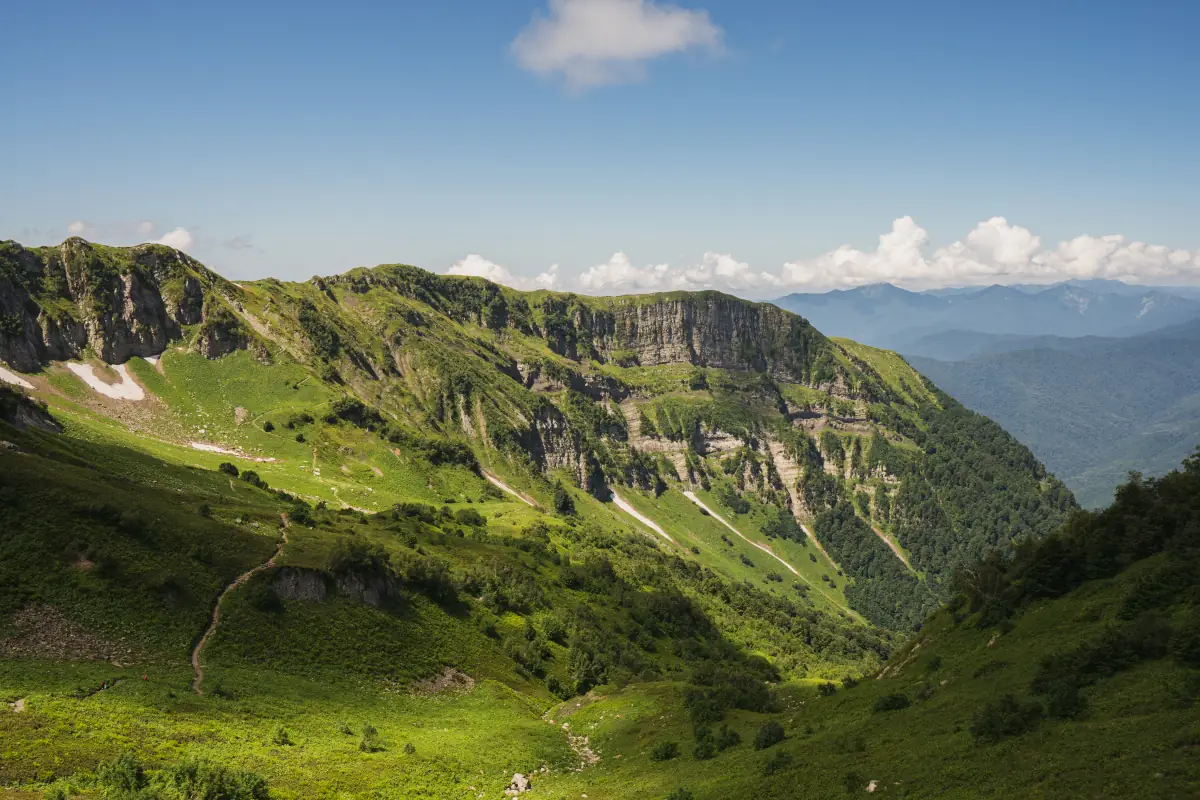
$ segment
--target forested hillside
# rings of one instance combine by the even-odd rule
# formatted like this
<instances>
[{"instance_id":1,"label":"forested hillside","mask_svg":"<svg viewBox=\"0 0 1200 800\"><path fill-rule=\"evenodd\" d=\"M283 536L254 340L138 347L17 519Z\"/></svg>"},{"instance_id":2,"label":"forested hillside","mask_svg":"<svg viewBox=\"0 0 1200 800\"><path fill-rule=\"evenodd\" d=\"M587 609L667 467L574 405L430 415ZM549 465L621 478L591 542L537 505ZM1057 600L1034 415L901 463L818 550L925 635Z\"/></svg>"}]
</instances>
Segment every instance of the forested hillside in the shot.
<instances>
[{"instance_id":1,"label":"forested hillside","mask_svg":"<svg viewBox=\"0 0 1200 800\"><path fill-rule=\"evenodd\" d=\"M1111 500L1113 490L1131 469L1158 476L1173 468L1200 440L1200 325L1195 323L1126 339L1056 339L1049 336L1024 342L1010 350L954 362L911 357L913 365L966 405L994 419L1028 445L1075 493L1086 507L1100 507Z\"/></svg>"}]
</instances>

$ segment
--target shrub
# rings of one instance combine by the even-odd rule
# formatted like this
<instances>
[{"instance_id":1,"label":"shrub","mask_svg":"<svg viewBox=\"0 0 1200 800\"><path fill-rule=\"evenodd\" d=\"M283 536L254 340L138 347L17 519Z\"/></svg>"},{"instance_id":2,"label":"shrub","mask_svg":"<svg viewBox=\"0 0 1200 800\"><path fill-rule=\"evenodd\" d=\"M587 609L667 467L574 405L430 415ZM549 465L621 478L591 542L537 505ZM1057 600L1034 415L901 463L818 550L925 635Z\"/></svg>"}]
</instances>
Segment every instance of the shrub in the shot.
<instances>
[{"instance_id":1,"label":"shrub","mask_svg":"<svg viewBox=\"0 0 1200 800\"><path fill-rule=\"evenodd\" d=\"M785 769L791 765L793 761L792 755L782 750L776 752L764 762L762 771L764 776L771 776Z\"/></svg>"},{"instance_id":2,"label":"shrub","mask_svg":"<svg viewBox=\"0 0 1200 800\"><path fill-rule=\"evenodd\" d=\"M463 508L457 510L454 514L454 518L458 523L474 527L482 527L486 525L486 517L473 509Z\"/></svg>"},{"instance_id":3,"label":"shrub","mask_svg":"<svg viewBox=\"0 0 1200 800\"><path fill-rule=\"evenodd\" d=\"M896 693L878 697L874 703L873 709L876 713L900 710L909 707L910 701L906 694Z\"/></svg>"},{"instance_id":4,"label":"shrub","mask_svg":"<svg viewBox=\"0 0 1200 800\"><path fill-rule=\"evenodd\" d=\"M770 721L761 726L756 735L753 744L755 750L762 750L770 747L784 740L785 734L783 727L777 721Z\"/></svg>"},{"instance_id":5,"label":"shrub","mask_svg":"<svg viewBox=\"0 0 1200 800\"><path fill-rule=\"evenodd\" d=\"M372 753L383 749L379 739L377 730L370 724L363 724L362 737L359 744L359 751L367 753Z\"/></svg>"},{"instance_id":6,"label":"shrub","mask_svg":"<svg viewBox=\"0 0 1200 800\"><path fill-rule=\"evenodd\" d=\"M254 773L230 769L203 759L190 758L179 764L168 768L161 775L167 785L176 790L181 797L198 800L269 800L270 796L267 780Z\"/></svg>"},{"instance_id":7,"label":"shrub","mask_svg":"<svg viewBox=\"0 0 1200 800\"><path fill-rule=\"evenodd\" d=\"M96 769L96 782L101 786L114 793L121 793L134 794L141 791L149 783L143 766L133 754L126 753L109 762L103 763Z\"/></svg>"},{"instance_id":8,"label":"shrub","mask_svg":"<svg viewBox=\"0 0 1200 800\"><path fill-rule=\"evenodd\" d=\"M715 743L711 737L696 742L693 753L696 760L706 760L715 756L717 752L717 748Z\"/></svg>"},{"instance_id":9,"label":"shrub","mask_svg":"<svg viewBox=\"0 0 1200 800\"><path fill-rule=\"evenodd\" d=\"M290 746L293 744L288 731L282 726L276 727L276 729L272 737L272 743L278 746Z\"/></svg>"},{"instance_id":10,"label":"shrub","mask_svg":"<svg viewBox=\"0 0 1200 800\"><path fill-rule=\"evenodd\" d=\"M414 745L410 742L405 744L404 749L404 753L407 755L413 755L416 753L416 749Z\"/></svg>"},{"instance_id":11,"label":"shrub","mask_svg":"<svg viewBox=\"0 0 1200 800\"><path fill-rule=\"evenodd\" d=\"M303 433L297 433L294 440L298 443L305 443L306 439Z\"/></svg>"},{"instance_id":12,"label":"shrub","mask_svg":"<svg viewBox=\"0 0 1200 800\"><path fill-rule=\"evenodd\" d=\"M218 468L220 472L235 477L239 477L239 470L234 464L227 462L222 462Z\"/></svg>"},{"instance_id":13,"label":"shrub","mask_svg":"<svg viewBox=\"0 0 1200 800\"><path fill-rule=\"evenodd\" d=\"M978 742L995 743L1005 738L1021 735L1037 726L1042 714L1042 707L1036 703L1023 703L1010 693L987 705L976 715L970 727L970 732Z\"/></svg>"},{"instance_id":14,"label":"shrub","mask_svg":"<svg viewBox=\"0 0 1200 800\"><path fill-rule=\"evenodd\" d=\"M274 431L275 427L272 422L269 420L264 422L262 427L264 431L269 433Z\"/></svg>"},{"instance_id":15,"label":"shrub","mask_svg":"<svg viewBox=\"0 0 1200 800\"><path fill-rule=\"evenodd\" d=\"M651 749L650 754L650 760L657 762L664 762L675 758L679 755L680 749L678 743L674 741L663 741Z\"/></svg>"},{"instance_id":16,"label":"shrub","mask_svg":"<svg viewBox=\"0 0 1200 800\"><path fill-rule=\"evenodd\" d=\"M575 506L572 497L560 483L556 483L553 499L553 506L555 511L560 514L569 516L575 514Z\"/></svg>"},{"instance_id":17,"label":"shrub","mask_svg":"<svg viewBox=\"0 0 1200 800\"><path fill-rule=\"evenodd\" d=\"M200 516L207 518L212 518L213 513L211 505L207 503L202 503L199 508L199 512Z\"/></svg>"},{"instance_id":18,"label":"shrub","mask_svg":"<svg viewBox=\"0 0 1200 800\"><path fill-rule=\"evenodd\" d=\"M1087 703L1086 699L1080 692L1079 688L1075 683L1068 681L1060 681L1049 687L1045 693L1046 697L1046 713L1051 717L1058 719L1068 719L1078 717L1086 711Z\"/></svg>"},{"instance_id":19,"label":"shrub","mask_svg":"<svg viewBox=\"0 0 1200 800\"><path fill-rule=\"evenodd\" d=\"M842 685L844 689L850 689L856 687L858 684L858 680L850 675L847 675L842 678Z\"/></svg>"},{"instance_id":20,"label":"shrub","mask_svg":"<svg viewBox=\"0 0 1200 800\"><path fill-rule=\"evenodd\" d=\"M694 800L694 794L689 790L682 788L677 788L668 795L666 800Z\"/></svg>"},{"instance_id":21,"label":"shrub","mask_svg":"<svg viewBox=\"0 0 1200 800\"><path fill-rule=\"evenodd\" d=\"M734 730L727 725L722 725L715 737L715 743L719 751L723 751L740 743L741 739L740 735Z\"/></svg>"},{"instance_id":22,"label":"shrub","mask_svg":"<svg viewBox=\"0 0 1200 800\"><path fill-rule=\"evenodd\" d=\"M837 688L835 684L831 682L825 682L818 685L817 689L820 696L832 696L836 694Z\"/></svg>"}]
</instances>

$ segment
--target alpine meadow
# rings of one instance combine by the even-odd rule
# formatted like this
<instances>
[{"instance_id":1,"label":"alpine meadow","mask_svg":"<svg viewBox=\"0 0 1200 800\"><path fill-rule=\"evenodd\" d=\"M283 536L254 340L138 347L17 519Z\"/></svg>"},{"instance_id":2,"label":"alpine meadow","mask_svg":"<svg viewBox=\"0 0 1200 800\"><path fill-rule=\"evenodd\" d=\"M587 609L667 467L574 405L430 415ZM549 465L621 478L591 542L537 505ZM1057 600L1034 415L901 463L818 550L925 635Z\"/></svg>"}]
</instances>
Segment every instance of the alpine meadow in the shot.
<instances>
[{"instance_id":1,"label":"alpine meadow","mask_svg":"<svg viewBox=\"0 0 1200 800\"><path fill-rule=\"evenodd\" d=\"M0 800L1195 800L1200 797L1200 107L1200 3L787 2L780 0L1 2L0 251Z\"/></svg>"},{"instance_id":2,"label":"alpine meadow","mask_svg":"<svg viewBox=\"0 0 1200 800\"><path fill-rule=\"evenodd\" d=\"M897 796L973 796L1078 792L1180 797L1195 785L1196 615L1197 467L1124 487L1109 511L1079 513L1070 493L1003 429L951 400L894 353L825 337L799 316L711 291L597 298L513 289L394 264L308 281L231 283L168 246L106 247L71 238L58 247L0 246L3 390L0 690L13 713L0 715L1 778L12 797L504 797L804 797L870 791ZM1146 733L1177 730L1171 743Z\"/></svg>"}]
</instances>

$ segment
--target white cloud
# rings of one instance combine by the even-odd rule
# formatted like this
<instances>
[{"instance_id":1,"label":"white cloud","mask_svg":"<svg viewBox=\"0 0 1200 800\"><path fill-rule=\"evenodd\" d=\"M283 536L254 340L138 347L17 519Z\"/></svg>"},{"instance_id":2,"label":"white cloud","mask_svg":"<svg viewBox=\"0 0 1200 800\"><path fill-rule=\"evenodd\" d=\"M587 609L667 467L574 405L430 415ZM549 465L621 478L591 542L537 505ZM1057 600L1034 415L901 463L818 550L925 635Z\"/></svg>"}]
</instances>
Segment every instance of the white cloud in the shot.
<instances>
[{"instance_id":1,"label":"white cloud","mask_svg":"<svg viewBox=\"0 0 1200 800\"><path fill-rule=\"evenodd\" d=\"M191 233L182 227L177 227L156 240L155 243L169 246L178 250L187 251L192 246L194 239Z\"/></svg>"},{"instance_id":2,"label":"white cloud","mask_svg":"<svg viewBox=\"0 0 1200 800\"><path fill-rule=\"evenodd\" d=\"M545 271L532 278L515 275L505 267L490 261L477 254L471 254L447 268L447 274L479 277L520 290L547 289L554 289L558 287L558 265L552 265Z\"/></svg>"},{"instance_id":3,"label":"white cloud","mask_svg":"<svg viewBox=\"0 0 1200 800\"><path fill-rule=\"evenodd\" d=\"M655 58L696 48L720 52L722 32L703 10L690 10L649 0L549 0L548 15L538 15L518 34L511 47L520 65L530 71L542 74L561 74L570 86L578 88L640 80L645 76L645 62Z\"/></svg>"},{"instance_id":4,"label":"white cloud","mask_svg":"<svg viewBox=\"0 0 1200 800\"><path fill-rule=\"evenodd\" d=\"M67 227L68 233L73 236L80 236L91 227L84 220L74 220Z\"/></svg>"},{"instance_id":5,"label":"white cloud","mask_svg":"<svg viewBox=\"0 0 1200 800\"><path fill-rule=\"evenodd\" d=\"M913 288L996 283L1048 283L1072 279L1102 278L1154 284L1200 281L1200 250L1193 252L1128 240L1119 234L1098 237L1084 235L1045 249L1039 236L998 216L980 223L963 239L936 250L928 258L923 251L928 243L928 233L907 216L894 221L891 232L880 237L880 245L873 251L865 252L844 246L817 258L786 263L781 275L788 287L818 290L853 286L885 281Z\"/></svg>"}]
</instances>

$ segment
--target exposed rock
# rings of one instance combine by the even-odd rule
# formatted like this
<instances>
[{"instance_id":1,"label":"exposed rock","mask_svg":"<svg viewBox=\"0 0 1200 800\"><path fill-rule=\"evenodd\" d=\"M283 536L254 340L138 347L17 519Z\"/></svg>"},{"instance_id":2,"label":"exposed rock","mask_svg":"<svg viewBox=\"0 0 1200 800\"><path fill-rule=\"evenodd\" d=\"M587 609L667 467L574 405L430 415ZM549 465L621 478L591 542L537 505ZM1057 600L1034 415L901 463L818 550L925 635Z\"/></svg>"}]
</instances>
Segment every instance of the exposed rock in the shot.
<instances>
[{"instance_id":1,"label":"exposed rock","mask_svg":"<svg viewBox=\"0 0 1200 800\"><path fill-rule=\"evenodd\" d=\"M52 606L37 604L22 609L11 618L15 634L0 641L0 657L87 661L113 661L119 658L127 663L137 658L132 648L111 641L76 624Z\"/></svg>"},{"instance_id":2,"label":"exposed rock","mask_svg":"<svg viewBox=\"0 0 1200 800\"><path fill-rule=\"evenodd\" d=\"M98 247L78 238L72 238L55 247L25 248L13 242L0 242L0 358L22 372L33 372L52 360L77 360L88 347L105 363L123 363L131 357L156 355L182 336L182 326L200 323L206 285L226 285L224 280L179 251L160 245L145 244L117 250Z\"/></svg>"},{"instance_id":3,"label":"exposed rock","mask_svg":"<svg viewBox=\"0 0 1200 800\"><path fill-rule=\"evenodd\" d=\"M393 596L398 589L395 579L390 576L365 576L355 573L337 577L336 583L338 590L342 595L350 597L377 608L382 606L385 600Z\"/></svg>"},{"instance_id":4,"label":"exposed rock","mask_svg":"<svg viewBox=\"0 0 1200 800\"><path fill-rule=\"evenodd\" d=\"M19 430L38 429L56 433L61 432L61 427L44 405L28 397L19 391L0 386L0 419L8 423ZM16 446L10 444L8 449L17 450Z\"/></svg>"},{"instance_id":5,"label":"exposed rock","mask_svg":"<svg viewBox=\"0 0 1200 800\"><path fill-rule=\"evenodd\" d=\"M272 588L275 593L282 598L307 602L323 602L327 596L326 576L322 573L315 570L290 567L283 567L277 573L272 583Z\"/></svg>"},{"instance_id":6,"label":"exposed rock","mask_svg":"<svg viewBox=\"0 0 1200 800\"><path fill-rule=\"evenodd\" d=\"M473 689L475 685L475 680L465 673L451 667L446 667L442 673L426 680L417 682L412 685L412 691L417 694L424 695L432 695L448 691L453 692L467 692Z\"/></svg>"},{"instance_id":7,"label":"exposed rock","mask_svg":"<svg viewBox=\"0 0 1200 800\"><path fill-rule=\"evenodd\" d=\"M505 790L505 794L509 796L515 796L523 794L532 788L532 782L528 777L520 773L515 773L510 783L510 786Z\"/></svg>"}]
</instances>

